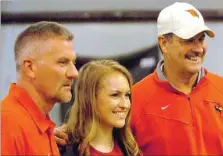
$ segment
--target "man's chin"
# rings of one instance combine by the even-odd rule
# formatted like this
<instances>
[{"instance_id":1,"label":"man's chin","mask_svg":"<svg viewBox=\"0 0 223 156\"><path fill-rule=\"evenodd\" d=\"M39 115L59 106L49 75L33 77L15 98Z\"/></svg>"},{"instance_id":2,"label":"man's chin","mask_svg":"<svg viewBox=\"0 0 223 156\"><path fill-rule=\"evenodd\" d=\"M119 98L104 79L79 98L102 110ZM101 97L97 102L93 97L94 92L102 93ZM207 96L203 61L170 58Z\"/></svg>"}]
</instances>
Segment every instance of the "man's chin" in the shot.
<instances>
[{"instance_id":1,"label":"man's chin","mask_svg":"<svg viewBox=\"0 0 223 156\"><path fill-rule=\"evenodd\" d=\"M194 69L189 69L188 72L192 75L197 74L200 70L202 68L192 68Z\"/></svg>"},{"instance_id":2,"label":"man's chin","mask_svg":"<svg viewBox=\"0 0 223 156\"><path fill-rule=\"evenodd\" d=\"M65 95L58 97L58 102L61 103L67 103L71 101L72 95L71 94L69 95Z\"/></svg>"}]
</instances>

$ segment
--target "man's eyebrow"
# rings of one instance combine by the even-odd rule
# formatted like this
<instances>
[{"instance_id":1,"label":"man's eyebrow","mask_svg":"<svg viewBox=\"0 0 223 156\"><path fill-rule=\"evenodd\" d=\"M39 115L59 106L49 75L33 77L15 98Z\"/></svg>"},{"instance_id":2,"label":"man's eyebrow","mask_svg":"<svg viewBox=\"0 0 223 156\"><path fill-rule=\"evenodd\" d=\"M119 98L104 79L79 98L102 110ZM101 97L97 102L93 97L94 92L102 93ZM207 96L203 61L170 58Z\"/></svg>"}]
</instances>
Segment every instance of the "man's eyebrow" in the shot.
<instances>
[{"instance_id":1,"label":"man's eyebrow","mask_svg":"<svg viewBox=\"0 0 223 156\"><path fill-rule=\"evenodd\" d=\"M206 35L204 32L199 38L204 38ZM196 37L197 36L193 37L196 38Z\"/></svg>"},{"instance_id":2,"label":"man's eyebrow","mask_svg":"<svg viewBox=\"0 0 223 156\"><path fill-rule=\"evenodd\" d=\"M206 36L205 32L201 37L202 38L206 37Z\"/></svg>"},{"instance_id":3,"label":"man's eyebrow","mask_svg":"<svg viewBox=\"0 0 223 156\"><path fill-rule=\"evenodd\" d=\"M59 57L58 60L67 60L65 61L70 60L66 57Z\"/></svg>"}]
</instances>

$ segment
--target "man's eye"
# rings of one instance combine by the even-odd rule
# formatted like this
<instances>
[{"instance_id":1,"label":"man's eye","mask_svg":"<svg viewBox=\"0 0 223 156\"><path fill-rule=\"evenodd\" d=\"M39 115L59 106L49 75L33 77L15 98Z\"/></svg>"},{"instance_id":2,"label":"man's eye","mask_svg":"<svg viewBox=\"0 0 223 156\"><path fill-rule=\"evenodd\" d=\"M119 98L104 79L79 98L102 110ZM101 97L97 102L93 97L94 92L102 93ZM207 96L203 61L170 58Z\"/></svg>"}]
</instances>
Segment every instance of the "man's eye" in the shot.
<instances>
[{"instance_id":1,"label":"man's eye","mask_svg":"<svg viewBox=\"0 0 223 156\"><path fill-rule=\"evenodd\" d=\"M206 39L204 38L200 38L199 41L202 42Z\"/></svg>"},{"instance_id":2,"label":"man's eye","mask_svg":"<svg viewBox=\"0 0 223 156\"><path fill-rule=\"evenodd\" d=\"M59 63L60 64L64 65L68 63L70 61L66 60L60 60Z\"/></svg>"},{"instance_id":3,"label":"man's eye","mask_svg":"<svg viewBox=\"0 0 223 156\"><path fill-rule=\"evenodd\" d=\"M64 65L65 63L66 65L66 61L60 61L59 63Z\"/></svg>"},{"instance_id":4,"label":"man's eye","mask_svg":"<svg viewBox=\"0 0 223 156\"><path fill-rule=\"evenodd\" d=\"M193 43L195 41L191 39L192 40L187 40L184 42L189 43Z\"/></svg>"}]
</instances>

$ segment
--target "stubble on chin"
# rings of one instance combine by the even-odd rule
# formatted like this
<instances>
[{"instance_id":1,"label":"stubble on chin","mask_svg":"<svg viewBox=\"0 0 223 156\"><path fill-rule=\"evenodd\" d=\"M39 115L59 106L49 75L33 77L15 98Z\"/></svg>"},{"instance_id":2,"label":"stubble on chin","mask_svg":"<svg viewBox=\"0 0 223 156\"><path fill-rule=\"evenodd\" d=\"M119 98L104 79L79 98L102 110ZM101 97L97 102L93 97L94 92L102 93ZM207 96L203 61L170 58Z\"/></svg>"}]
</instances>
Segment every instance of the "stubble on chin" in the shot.
<instances>
[{"instance_id":1,"label":"stubble on chin","mask_svg":"<svg viewBox=\"0 0 223 156\"><path fill-rule=\"evenodd\" d=\"M71 93L64 93L59 95L58 94L57 98L56 98L59 103L67 103L71 101L72 95Z\"/></svg>"}]
</instances>

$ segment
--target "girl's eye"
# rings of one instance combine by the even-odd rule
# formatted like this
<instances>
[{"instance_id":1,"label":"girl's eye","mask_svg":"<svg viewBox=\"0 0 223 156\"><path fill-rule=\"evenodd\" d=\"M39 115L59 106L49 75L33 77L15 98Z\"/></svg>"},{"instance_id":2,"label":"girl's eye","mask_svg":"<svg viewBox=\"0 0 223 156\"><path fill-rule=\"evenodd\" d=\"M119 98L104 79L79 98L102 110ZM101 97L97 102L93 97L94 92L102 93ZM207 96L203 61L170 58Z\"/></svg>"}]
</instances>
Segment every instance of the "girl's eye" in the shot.
<instances>
[{"instance_id":1,"label":"girl's eye","mask_svg":"<svg viewBox=\"0 0 223 156\"><path fill-rule=\"evenodd\" d=\"M116 97L119 95L116 93L115 93L110 96Z\"/></svg>"},{"instance_id":2,"label":"girl's eye","mask_svg":"<svg viewBox=\"0 0 223 156\"><path fill-rule=\"evenodd\" d=\"M130 98L132 96L130 95L132 94L128 93L127 92L126 97Z\"/></svg>"}]
</instances>

